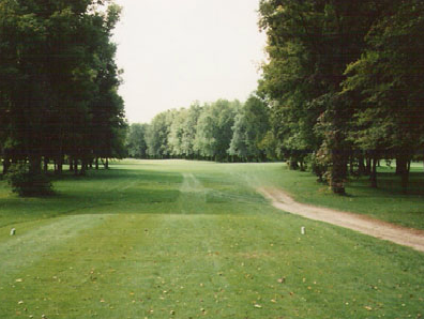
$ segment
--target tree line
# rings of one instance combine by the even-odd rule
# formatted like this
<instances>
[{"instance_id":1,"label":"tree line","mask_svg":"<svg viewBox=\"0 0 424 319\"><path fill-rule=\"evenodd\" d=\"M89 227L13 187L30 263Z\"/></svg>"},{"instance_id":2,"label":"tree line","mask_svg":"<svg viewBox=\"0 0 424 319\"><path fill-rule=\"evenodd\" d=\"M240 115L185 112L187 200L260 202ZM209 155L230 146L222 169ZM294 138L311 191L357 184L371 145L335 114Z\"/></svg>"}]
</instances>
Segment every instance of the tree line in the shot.
<instances>
[{"instance_id":1,"label":"tree line","mask_svg":"<svg viewBox=\"0 0 424 319\"><path fill-rule=\"evenodd\" d=\"M120 82L120 71L115 62L116 45L111 41L112 32L120 16L121 9L110 0L1 0L0 6L0 154L3 164L3 173L7 173L12 164L25 164L30 174L36 176L47 170L49 164L54 164L55 172L61 174L65 160L76 174L84 174L89 165L99 165L99 159L124 156L125 152L124 144L126 123L124 115L124 102L117 92Z\"/></svg>"},{"instance_id":2,"label":"tree line","mask_svg":"<svg viewBox=\"0 0 424 319\"><path fill-rule=\"evenodd\" d=\"M400 1L382 0L345 1L331 0L260 0L260 27L267 35L268 40L266 50L269 60L262 66L263 74L257 93L264 98L271 107L271 138L276 144L276 150L290 160L291 167L295 167L309 157L313 169L320 178L329 182L334 193L344 194L346 181L349 174L370 174L373 187L377 187L376 167L380 159L394 159L405 190L408 184L410 161L424 151L424 2L420 0L404 0Z\"/></svg>"},{"instance_id":3,"label":"tree line","mask_svg":"<svg viewBox=\"0 0 424 319\"><path fill-rule=\"evenodd\" d=\"M244 104L238 101L219 100L215 102L202 105L195 103L188 108L175 109L160 113L154 117L150 124L132 124L129 128L127 139L127 148L129 156L137 158L173 158L202 159L218 161L262 161L267 158L266 149L261 145L270 127L269 122L269 108L263 100L253 94Z\"/></svg>"}]
</instances>

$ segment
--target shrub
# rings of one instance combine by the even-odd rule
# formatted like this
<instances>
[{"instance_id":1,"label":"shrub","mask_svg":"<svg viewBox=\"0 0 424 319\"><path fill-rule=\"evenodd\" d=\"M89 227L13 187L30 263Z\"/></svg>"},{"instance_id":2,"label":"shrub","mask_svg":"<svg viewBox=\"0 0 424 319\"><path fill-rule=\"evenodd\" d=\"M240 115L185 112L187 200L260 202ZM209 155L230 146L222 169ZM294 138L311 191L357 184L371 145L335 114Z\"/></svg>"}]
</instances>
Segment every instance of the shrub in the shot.
<instances>
[{"instance_id":1,"label":"shrub","mask_svg":"<svg viewBox=\"0 0 424 319\"><path fill-rule=\"evenodd\" d=\"M52 184L48 177L42 173L36 174L30 173L28 164L13 164L10 168L6 176L7 181L12 188L12 191L20 196L26 197L37 196L48 196L53 194Z\"/></svg>"}]
</instances>

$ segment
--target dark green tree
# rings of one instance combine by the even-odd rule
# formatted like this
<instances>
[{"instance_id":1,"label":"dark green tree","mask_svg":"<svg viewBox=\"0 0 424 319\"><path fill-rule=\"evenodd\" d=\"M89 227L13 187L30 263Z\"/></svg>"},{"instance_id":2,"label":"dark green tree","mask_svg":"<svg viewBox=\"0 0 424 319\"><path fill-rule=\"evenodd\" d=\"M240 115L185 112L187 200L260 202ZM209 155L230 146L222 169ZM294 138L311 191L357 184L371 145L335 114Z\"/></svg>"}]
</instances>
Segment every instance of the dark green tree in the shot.
<instances>
[{"instance_id":1,"label":"dark green tree","mask_svg":"<svg viewBox=\"0 0 424 319\"><path fill-rule=\"evenodd\" d=\"M408 164L416 152L423 148L424 123L423 119L424 91L424 82L422 78L424 71L424 12L424 2L414 0L391 2L380 9L379 16L375 20L366 37L367 47L365 51L359 59L348 66L346 73L349 77L344 83L345 94L361 94L361 107L356 109L356 116L362 149L372 153L376 156L385 156L389 158L396 158L397 171L402 177L402 185L405 191L408 185L409 173Z\"/></svg>"},{"instance_id":2,"label":"dark green tree","mask_svg":"<svg viewBox=\"0 0 424 319\"><path fill-rule=\"evenodd\" d=\"M347 65L359 57L365 45L364 38L375 16L376 8L374 1L356 1L308 0L304 1L286 0L262 0L260 4L260 27L267 32L269 61L263 68L264 74L259 90L270 99L275 108L283 108L282 116L283 120L281 136L285 139L294 138L283 146L290 154L293 146L302 141L301 150L312 154L325 153L330 157L329 180L333 193L344 194L344 183L347 173L347 162L350 151L347 141L347 132L352 114L349 100L339 94L341 90L340 85L346 77L344 73Z\"/></svg>"}]
</instances>

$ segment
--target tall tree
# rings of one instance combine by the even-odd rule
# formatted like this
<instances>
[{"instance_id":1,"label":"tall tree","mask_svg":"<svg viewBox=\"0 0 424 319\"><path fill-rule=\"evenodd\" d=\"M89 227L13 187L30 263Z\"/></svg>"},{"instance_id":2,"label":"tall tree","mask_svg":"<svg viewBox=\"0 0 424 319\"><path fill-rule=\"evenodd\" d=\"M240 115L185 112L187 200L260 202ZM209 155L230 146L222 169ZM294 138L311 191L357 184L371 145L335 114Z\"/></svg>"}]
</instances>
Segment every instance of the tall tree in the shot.
<instances>
[{"instance_id":1,"label":"tall tree","mask_svg":"<svg viewBox=\"0 0 424 319\"><path fill-rule=\"evenodd\" d=\"M168 142L171 154L175 156L180 156L184 155L182 147L182 140L184 135L185 127L185 123L188 113L187 109L181 109L176 112L174 117L170 126L169 131Z\"/></svg>"},{"instance_id":2,"label":"tall tree","mask_svg":"<svg viewBox=\"0 0 424 319\"><path fill-rule=\"evenodd\" d=\"M258 160L263 160L265 157L265 153L260 149L260 144L265 136L269 129L269 109L265 102L252 94L236 116L235 123L233 127L233 135L228 152L230 155L234 155L245 161Z\"/></svg>"},{"instance_id":3,"label":"tall tree","mask_svg":"<svg viewBox=\"0 0 424 319\"><path fill-rule=\"evenodd\" d=\"M363 107L357 109L356 117L361 125L358 131L367 145L361 146L375 153L384 151L387 157L395 157L398 171L402 176L402 185L406 191L408 183L409 170L407 164L418 150L423 148L424 120L423 122L424 84L422 77L424 73L424 15L424 2L416 0L404 0L406 1L391 2L380 8L379 14L366 37L367 45L366 50L358 60L348 66L346 74L350 77L344 83L345 94L360 93Z\"/></svg>"},{"instance_id":4,"label":"tall tree","mask_svg":"<svg viewBox=\"0 0 424 319\"><path fill-rule=\"evenodd\" d=\"M228 160L228 155L227 151L229 148L233 133L232 129L234 124L236 114L238 113L241 106L240 101L235 101L231 102L226 100L219 100L209 105L204 107L198 121L195 148L199 153L200 155L213 160L222 161Z\"/></svg>"},{"instance_id":5,"label":"tall tree","mask_svg":"<svg viewBox=\"0 0 424 319\"><path fill-rule=\"evenodd\" d=\"M193 158L199 155L196 151L194 147L196 136L198 122L202 109L197 101L188 109L183 126L183 134L181 140L181 151L184 156L188 158Z\"/></svg>"},{"instance_id":6,"label":"tall tree","mask_svg":"<svg viewBox=\"0 0 424 319\"><path fill-rule=\"evenodd\" d=\"M347 155L349 151L346 141L348 124L352 115L352 110L348 107L349 101L345 101L345 96L339 96L340 85L345 78L344 72L347 64L359 58L364 46L364 37L374 17L375 7L374 1L360 1L308 0L304 1L286 0L262 0L260 4L260 27L267 32L269 61L264 67L264 77L261 84L261 91L269 97L277 108L285 108L285 123L282 123L289 135L293 136L292 132L296 132L297 128L289 123L294 122L303 130L306 136L312 137L314 127L320 124L325 133L321 135L321 148L328 148L321 153L327 153L330 158L330 184L334 193L344 194L344 182L347 171ZM309 146L316 147L316 141L311 137ZM308 151L318 153L318 149L311 149ZM358 16L364 17L358 20Z\"/></svg>"},{"instance_id":7,"label":"tall tree","mask_svg":"<svg viewBox=\"0 0 424 319\"><path fill-rule=\"evenodd\" d=\"M83 0L67 1L5 0L0 3L0 71L9 79L0 82L0 112L5 114L0 136L6 167L10 161L29 160L31 173L38 174L41 170L41 162L43 158L47 168L48 159L53 159L60 167L66 154L74 160L81 160L84 166L93 153L94 146L107 143L101 147L106 156L119 156L123 150L123 133L125 126L123 102L117 93L119 82L119 73L114 61L115 47L111 42L112 31L119 17L120 9L110 1L95 1ZM100 139L96 123L102 122L102 134ZM95 7L108 4L108 8L105 13Z\"/></svg>"},{"instance_id":8,"label":"tall tree","mask_svg":"<svg viewBox=\"0 0 424 319\"><path fill-rule=\"evenodd\" d=\"M146 136L148 128L148 124L131 124L129 127L126 140L126 147L128 151L128 156L135 158L147 158L147 147Z\"/></svg>"},{"instance_id":9,"label":"tall tree","mask_svg":"<svg viewBox=\"0 0 424 319\"><path fill-rule=\"evenodd\" d=\"M168 139L169 127L168 128L167 114L169 111L160 113L154 117L150 124L146 133L147 152L151 157L158 158L165 158L168 154L169 147L168 146Z\"/></svg>"}]
</instances>

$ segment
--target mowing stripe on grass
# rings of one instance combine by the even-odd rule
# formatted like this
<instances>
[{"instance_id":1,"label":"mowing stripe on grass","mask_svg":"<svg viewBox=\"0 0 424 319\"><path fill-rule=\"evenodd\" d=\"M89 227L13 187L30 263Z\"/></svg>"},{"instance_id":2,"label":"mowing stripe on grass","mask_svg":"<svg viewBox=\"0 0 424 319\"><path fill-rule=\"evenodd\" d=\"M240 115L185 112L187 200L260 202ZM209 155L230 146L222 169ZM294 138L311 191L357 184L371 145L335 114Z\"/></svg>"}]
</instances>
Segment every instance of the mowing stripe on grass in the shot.
<instances>
[{"instance_id":1,"label":"mowing stripe on grass","mask_svg":"<svg viewBox=\"0 0 424 319\"><path fill-rule=\"evenodd\" d=\"M60 217L55 220L51 220L49 224L39 227L35 226L21 235L19 233L20 229L18 227L18 235L14 236L0 244L1 268L3 274L8 274L16 272L22 268L33 264L42 259L45 253L62 245L67 241L71 240L76 237L82 231L87 230L100 224L109 217L107 215L76 215L72 216Z\"/></svg>"}]
</instances>

